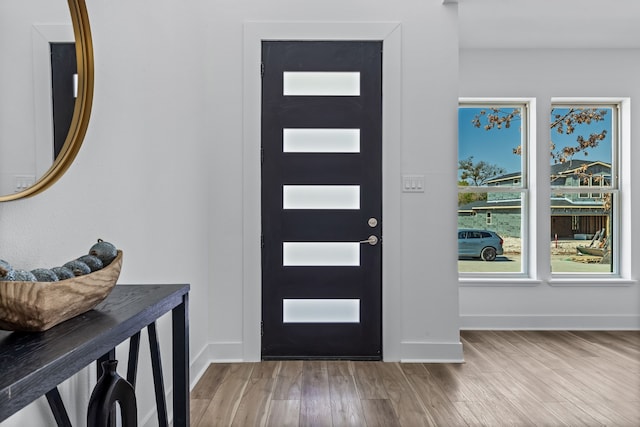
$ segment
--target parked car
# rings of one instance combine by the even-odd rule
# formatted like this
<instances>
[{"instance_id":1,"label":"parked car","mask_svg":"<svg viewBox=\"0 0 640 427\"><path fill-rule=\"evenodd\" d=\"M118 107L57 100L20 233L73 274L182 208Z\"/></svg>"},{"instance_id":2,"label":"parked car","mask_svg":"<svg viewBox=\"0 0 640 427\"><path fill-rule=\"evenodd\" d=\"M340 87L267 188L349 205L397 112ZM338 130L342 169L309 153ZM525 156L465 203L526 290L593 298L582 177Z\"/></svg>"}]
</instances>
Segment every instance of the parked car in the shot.
<instances>
[{"instance_id":1,"label":"parked car","mask_svg":"<svg viewBox=\"0 0 640 427\"><path fill-rule=\"evenodd\" d=\"M497 255L503 255L503 239L497 233L488 230L468 229L458 229L458 257L478 257L485 261L494 261Z\"/></svg>"}]
</instances>

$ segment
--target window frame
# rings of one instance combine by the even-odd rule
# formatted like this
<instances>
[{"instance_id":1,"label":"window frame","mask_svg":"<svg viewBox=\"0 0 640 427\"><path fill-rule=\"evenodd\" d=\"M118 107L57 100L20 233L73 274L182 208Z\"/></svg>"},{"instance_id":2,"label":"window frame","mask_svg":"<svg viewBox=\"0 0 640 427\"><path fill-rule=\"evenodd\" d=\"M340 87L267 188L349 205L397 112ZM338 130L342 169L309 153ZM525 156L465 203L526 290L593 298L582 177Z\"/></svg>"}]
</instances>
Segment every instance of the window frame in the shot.
<instances>
[{"instance_id":1,"label":"window frame","mask_svg":"<svg viewBox=\"0 0 640 427\"><path fill-rule=\"evenodd\" d=\"M625 100L608 98L552 98L550 104L550 112L554 108L568 108L572 107L585 108L610 108L612 113L611 146L611 171L608 185L597 186L598 194L612 193L612 207L613 213L612 217L611 234L614 236L612 246L611 272L556 272L550 271L550 282L558 284L584 281L599 281L624 278L620 263L621 241L623 237L621 233L623 219L621 209L621 152L624 151L622 135L623 131L622 111ZM578 199L591 199L595 193L584 190L593 189L592 182L592 177L589 178L589 185L570 186L549 184L550 194L575 194ZM551 218L551 211L548 216Z\"/></svg>"},{"instance_id":2,"label":"window frame","mask_svg":"<svg viewBox=\"0 0 640 427\"><path fill-rule=\"evenodd\" d=\"M458 186L458 193L520 193L520 213L521 259L520 272L458 272L459 283L463 286L510 286L515 284L535 286L541 282L531 275L536 272L534 267L536 258L535 238L531 238L531 233L535 231L536 227L530 220L536 216L530 211L536 205L535 198L535 156L530 153L535 148L536 134L536 122L535 118L536 106L536 98L481 97L483 98L458 98L458 108L521 108L522 144L521 176L510 186Z\"/></svg>"},{"instance_id":3,"label":"window frame","mask_svg":"<svg viewBox=\"0 0 640 427\"><path fill-rule=\"evenodd\" d=\"M545 284L552 287L626 287L638 284L637 280L632 277L632 244L630 231L633 226L630 196L630 188L633 183L631 161L631 99L627 97L595 97L585 98L553 97L543 103L539 112L536 98L460 97L458 105L482 106L488 103L520 102L528 104L528 123L527 142L529 147L527 160L524 165L528 171L528 190L527 209L523 208L522 235L527 237L527 242L522 243L523 252L527 251L528 259L523 265L523 274L511 275L504 273L488 275L470 274L458 274L458 282L460 287L533 287ZM618 275L607 274L595 277L575 274L552 275L549 260L549 247L536 244L538 240L543 241L550 231L550 203L553 198L549 183L549 167L548 152L550 109L551 104L568 103L581 103L619 104L618 118L618 144L616 156L618 160L617 171L619 189L617 215L614 232L618 236L614 260L618 268ZM544 147L537 147L538 115L542 118L540 128ZM622 235L621 230L627 231ZM615 177L612 172L611 179Z\"/></svg>"}]
</instances>

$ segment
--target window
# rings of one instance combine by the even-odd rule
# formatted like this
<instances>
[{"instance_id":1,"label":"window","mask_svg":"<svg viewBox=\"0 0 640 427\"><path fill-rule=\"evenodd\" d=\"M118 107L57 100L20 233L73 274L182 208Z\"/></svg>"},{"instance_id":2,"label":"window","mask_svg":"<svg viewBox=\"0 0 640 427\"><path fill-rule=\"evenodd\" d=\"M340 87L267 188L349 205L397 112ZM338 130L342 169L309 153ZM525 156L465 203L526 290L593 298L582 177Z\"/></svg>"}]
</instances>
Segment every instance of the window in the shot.
<instances>
[{"instance_id":1,"label":"window","mask_svg":"<svg viewBox=\"0 0 640 427\"><path fill-rule=\"evenodd\" d=\"M528 139L528 103L523 101L474 100L460 102L459 109L458 171L458 269L460 276L505 275L525 275L527 262L525 225L528 217L527 212L529 180L527 173Z\"/></svg>"},{"instance_id":2,"label":"window","mask_svg":"<svg viewBox=\"0 0 640 427\"><path fill-rule=\"evenodd\" d=\"M552 104L550 119L551 140L550 151L550 182L552 195L551 208L551 270L553 275L589 275L618 273L614 257L617 238L619 193L617 154L619 150L619 109L617 104L581 103L556 103Z\"/></svg>"},{"instance_id":3,"label":"window","mask_svg":"<svg viewBox=\"0 0 640 427\"><path fill-rule=\"evenodd\" d=\"M536 282L547 277L550 284L561 286L592 286L627 283L631 273L630 236L628 232L633 220L629 201L631 176L629 99L580 99L556 98L551 100L551 115L542 118L542 127L550 130L549 134L535 138L535 99L517 101L488 99L464 99L459 105L458 178L458 271L462 282L495 284L497 279L507 279L504 283L523 283ZM494 233L474 239L470 236L476 233ZM549 194L549 200L535 198L540 194ZM548 152L542 147L550 143Z\"/></svg>"}]
</instances>

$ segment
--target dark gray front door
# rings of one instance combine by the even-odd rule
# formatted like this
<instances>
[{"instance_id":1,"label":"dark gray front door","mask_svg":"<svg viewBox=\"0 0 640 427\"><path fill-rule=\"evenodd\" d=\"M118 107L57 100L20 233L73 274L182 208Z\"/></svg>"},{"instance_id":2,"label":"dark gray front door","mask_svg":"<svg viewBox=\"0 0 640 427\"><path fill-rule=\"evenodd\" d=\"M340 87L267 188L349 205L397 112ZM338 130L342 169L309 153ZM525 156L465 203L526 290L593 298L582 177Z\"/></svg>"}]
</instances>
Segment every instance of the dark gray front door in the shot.
<instances>
[{"instance_id":1,"label":"dark gray front door","mask_svg":"<svg viewBox=\"0 0 640 427\"><path fill-rule=\"evenodd\" d=\"M262 288L262 359L321 358L381 359L382 156L382 42L360 41L263 41L262 130Z\"/></svg>"}]
</instances>

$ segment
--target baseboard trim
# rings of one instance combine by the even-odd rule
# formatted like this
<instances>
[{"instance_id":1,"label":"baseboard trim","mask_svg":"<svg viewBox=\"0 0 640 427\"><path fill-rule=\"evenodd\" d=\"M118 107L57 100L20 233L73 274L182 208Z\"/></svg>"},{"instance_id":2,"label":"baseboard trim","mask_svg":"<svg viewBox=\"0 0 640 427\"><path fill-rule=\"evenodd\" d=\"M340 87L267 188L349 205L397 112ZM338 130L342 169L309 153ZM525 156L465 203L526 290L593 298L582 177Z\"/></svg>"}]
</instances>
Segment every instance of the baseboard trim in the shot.
<instances>
[{"instance_id":1,"label":"baseboard trim","mask_svg":"<svg viewBox=\"0 0 640 427\"><path fill-rule=\"evenodd\" d=\"M414 342L406 341L401 343L401 357L400 361L403 363L464 363L462 343L458 342L447 342L441 343L435 342Z\"/></svg>"},{"instance_id":2,"label":"baseboard trim","mask_svg":"<svg viewBox=\"0 0 640 427\"><path fill-rule=\"evenodd\" d=\"M202 349L192 360L190 364L190 389L191 391L204 374L206 370L209 366L211 362L209 347L209 345L205 345Z\"/></svg>"},{"instance_id":3,"label":"baseboard trim","mask_svg":"<svg viewBox=\"0 0 640 427\"><path fill-rule=\"evenodd\" d=\"M227 363L244 362L244 346L243 342L214 342L208 344L208 354L209 362L222 363Z\"/></svg>"},{"instance_id":4,"label":"baseboard trim","mask_svg":"<svg viewBox=\"0 0 640 427\"><path fill-rule=\"evenodd\" d=\"M586 316L580 315L530 315L526 316L508 315L461 315L461 330L640 330L640 316L630 315L590 315Z\"/></svg>"}]
</instances>

